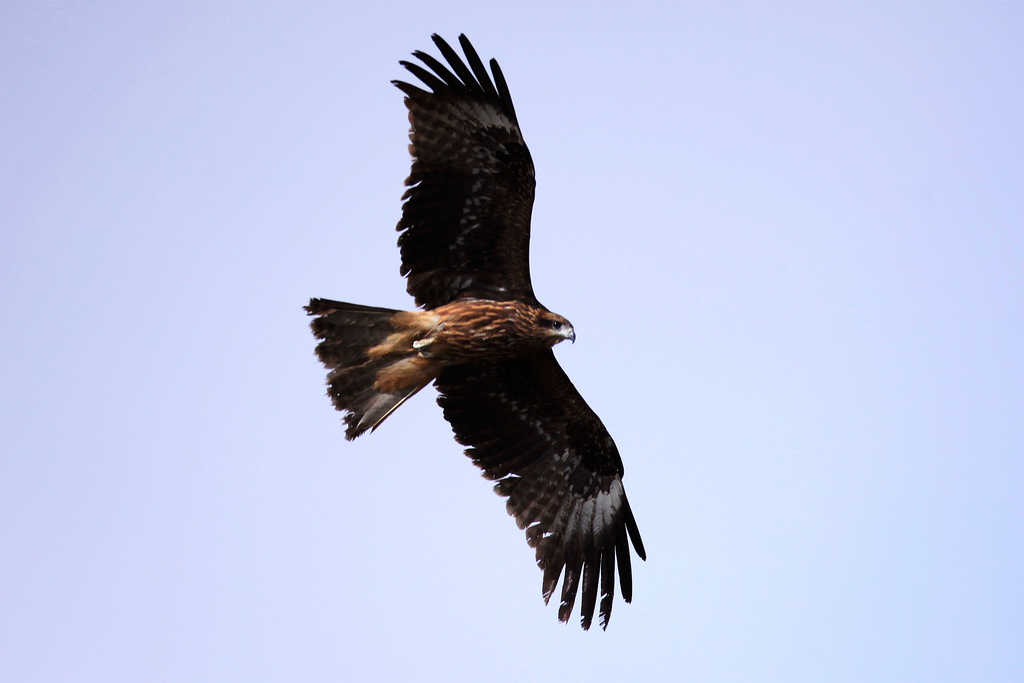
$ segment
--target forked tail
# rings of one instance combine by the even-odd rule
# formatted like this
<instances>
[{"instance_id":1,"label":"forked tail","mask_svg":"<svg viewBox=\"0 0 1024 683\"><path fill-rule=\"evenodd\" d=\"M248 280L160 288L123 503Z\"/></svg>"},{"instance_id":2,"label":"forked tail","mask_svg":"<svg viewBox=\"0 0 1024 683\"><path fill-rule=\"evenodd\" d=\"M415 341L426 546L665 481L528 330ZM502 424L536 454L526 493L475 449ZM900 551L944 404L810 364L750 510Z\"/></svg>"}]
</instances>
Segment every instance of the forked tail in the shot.
<instances>
[{"instance_id":1,"label":"forked tail","mask_svg":"<svg viewBox=\"0 0 1024 683\"><path fill-rule=\"evenodd\" d=\"M422 364L414 349L402 338L398 344L395 339L406 335L396 334L396 322L403 319L398 310L363 306L324 299L312 299L305 310L316 317L311 324L314 335L322 341L316 347L317 355L328 369L328 393L337 409L345 412L346 438L352 440L366 431L374 429L403 403L433 379L432 374L405 372L406 367ZM393 378L399 376L409 381L394 382Z\"/></svg>"}]
</instances>

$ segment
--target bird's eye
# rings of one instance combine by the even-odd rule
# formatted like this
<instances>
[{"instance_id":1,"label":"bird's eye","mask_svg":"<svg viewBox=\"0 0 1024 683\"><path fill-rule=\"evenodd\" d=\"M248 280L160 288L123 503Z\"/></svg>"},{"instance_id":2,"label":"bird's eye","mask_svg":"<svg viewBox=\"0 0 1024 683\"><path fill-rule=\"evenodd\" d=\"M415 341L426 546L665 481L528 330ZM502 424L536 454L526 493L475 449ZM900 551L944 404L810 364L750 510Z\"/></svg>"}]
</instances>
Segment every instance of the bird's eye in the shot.
<instances>
[{"instance_id":1,"label":"bird's eye","mask_svg":"<svg viewBox=\"0 0 1024 683\"><path fill-rule=\"evenodd\" d=\"M563 324L559 321L555 320L551 322L551 324L552 328L556 330L561 329L562 325Z\"/></svg>"}]
</instances>

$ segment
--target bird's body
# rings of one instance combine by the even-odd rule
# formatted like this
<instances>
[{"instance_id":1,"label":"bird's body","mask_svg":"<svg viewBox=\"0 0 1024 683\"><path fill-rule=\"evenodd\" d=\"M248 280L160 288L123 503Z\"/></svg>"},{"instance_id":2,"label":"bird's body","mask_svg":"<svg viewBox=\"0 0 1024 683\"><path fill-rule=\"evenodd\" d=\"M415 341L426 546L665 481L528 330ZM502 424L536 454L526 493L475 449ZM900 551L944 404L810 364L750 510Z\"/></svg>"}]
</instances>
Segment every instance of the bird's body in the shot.
<instances>
[{"instance_id":1,"label":"bird's body","mask_svg":"<svg viewBox=\"0 0 1024 683\"><path fill-rule=\"evenodd\" d=\"M404 352L406 339L410 339L410 345L422 358L436 361L440 365L474 362L494 362L528 355L551 347L562 340L575 338L574 330L567 320L542 308L515 301L498 301L466 299L423 312L403 312L392 318L391 323L395 331L396 338L366 352L371 357L379 354Z\"/></svg>"},{"instance_id":2,"label":"bird's body","mask_svg":"<svg viewBox=\"0 0 1024 683\"><path fill-rule=\"evenodd\" d=\"M323 299L313 299L307 307L307 312L319 316L313 323L314 332L325 341L317 348L321 359L334 369L329 378L335 405L349 412L347 438L351 440L369 429L374 429L403 402L439 376L446 367L472 363L491 363L524 357L549 348L565 339L575 339L574 330L567 320L542 308L521 302L461 299L434 309L422 311L403 311L376 309ZM349 397L344 391L352 386L362 395ZM373 368L371 385L364 377L367 366Z\"/></svg>"},{"instance_id":3,"label":"bird's body","mask_svg":"<svg viewBox=\"0 0 1024 683\"><path fill-rule=\"evenodd\" d=\"M313 298L308 306L320 358L329 369L329 396L345 416L348 440L377 427L410 397L434 381L445 416L467 453L495 485L533 548L544 574L543 593L547 601L564 571L559 619L568 620L581 580L583 587L583 627L589 629L601 586L601 624L608 625L617 566L624 599L630 602L632 589L628 542L644 558L643 545L621 483L622 464L613 440L558 365L550 349L562 340L576 338L569 321L545 308L534 296L529 273L529 237L535 173L500 67L491 59L493 82L469 41L459 36L469 67L438 35L433 38L452 70L423 52L413 53L431 72L414 63L401 63L432 90L398 82L410 113L413 164L399 227L403 274L408 277L408 290L425 310L401 311Z\"/></svg>"}]
</instances>

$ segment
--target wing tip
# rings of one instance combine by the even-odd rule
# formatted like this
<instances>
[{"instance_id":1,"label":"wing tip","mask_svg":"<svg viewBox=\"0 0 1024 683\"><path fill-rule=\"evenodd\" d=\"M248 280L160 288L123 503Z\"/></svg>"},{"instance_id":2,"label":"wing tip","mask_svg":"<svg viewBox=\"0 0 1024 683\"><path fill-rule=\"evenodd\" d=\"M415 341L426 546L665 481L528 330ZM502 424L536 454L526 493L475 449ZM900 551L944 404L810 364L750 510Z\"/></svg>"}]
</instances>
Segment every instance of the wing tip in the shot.
<instances>
[{"instance_id":1,"label":"wing tip","mask_svg":"<svg viewBox=\"0 0 1024 683\"><path fill-rule=\"evenodd\" d=\"M419 65L403 60L398 63L428 86L435 95L441 95L447 92L454 94L469 94L497 105L514 124L519 125L507 83L496 59L491 58L488 62L492 73L488 73L483 61L464 32L459 35L458 41L464 53L464 58L439 34L433 32L431 39L454 72L450 71L439 61L423 51L413 51L412 55L428 67L430 72ZM410 97L414 96L410 90L420 93L427 92L398 80L391 82Z\"/></svg>"}]
</instances>

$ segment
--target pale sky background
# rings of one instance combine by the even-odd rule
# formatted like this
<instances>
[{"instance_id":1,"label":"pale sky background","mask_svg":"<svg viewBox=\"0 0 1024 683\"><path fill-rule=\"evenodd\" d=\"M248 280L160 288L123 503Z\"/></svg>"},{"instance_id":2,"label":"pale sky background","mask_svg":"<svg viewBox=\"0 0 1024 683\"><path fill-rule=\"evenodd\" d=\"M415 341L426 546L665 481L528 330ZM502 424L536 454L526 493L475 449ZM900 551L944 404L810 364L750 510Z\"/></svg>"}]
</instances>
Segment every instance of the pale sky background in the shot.
<instances>
[{"instance_id":1,"label":"pale sky background","mask_svg":"<svg viewBox=\"0 0 1024 683\"><path fill-rule=\"evenodd\" d=\"M1018 2L820 3L30 2L7 0L0 13L0 681L689 681L750 682L1024 681L1024 4ZM608 632L561 625L540 597L541 577L522 533L454 440L428 389L372 434L350 444L329 401L302 306L313 295L387 307L409 307L394 232L409 164L398 60L431 45L433 31L453 41L461 31L503 66L538 173L531 266L539 299L574 322L579 340L556 350L559 360L617 441L649 560L636 563L634 604L617 601Z\"/></svg>"}]
</instances>

